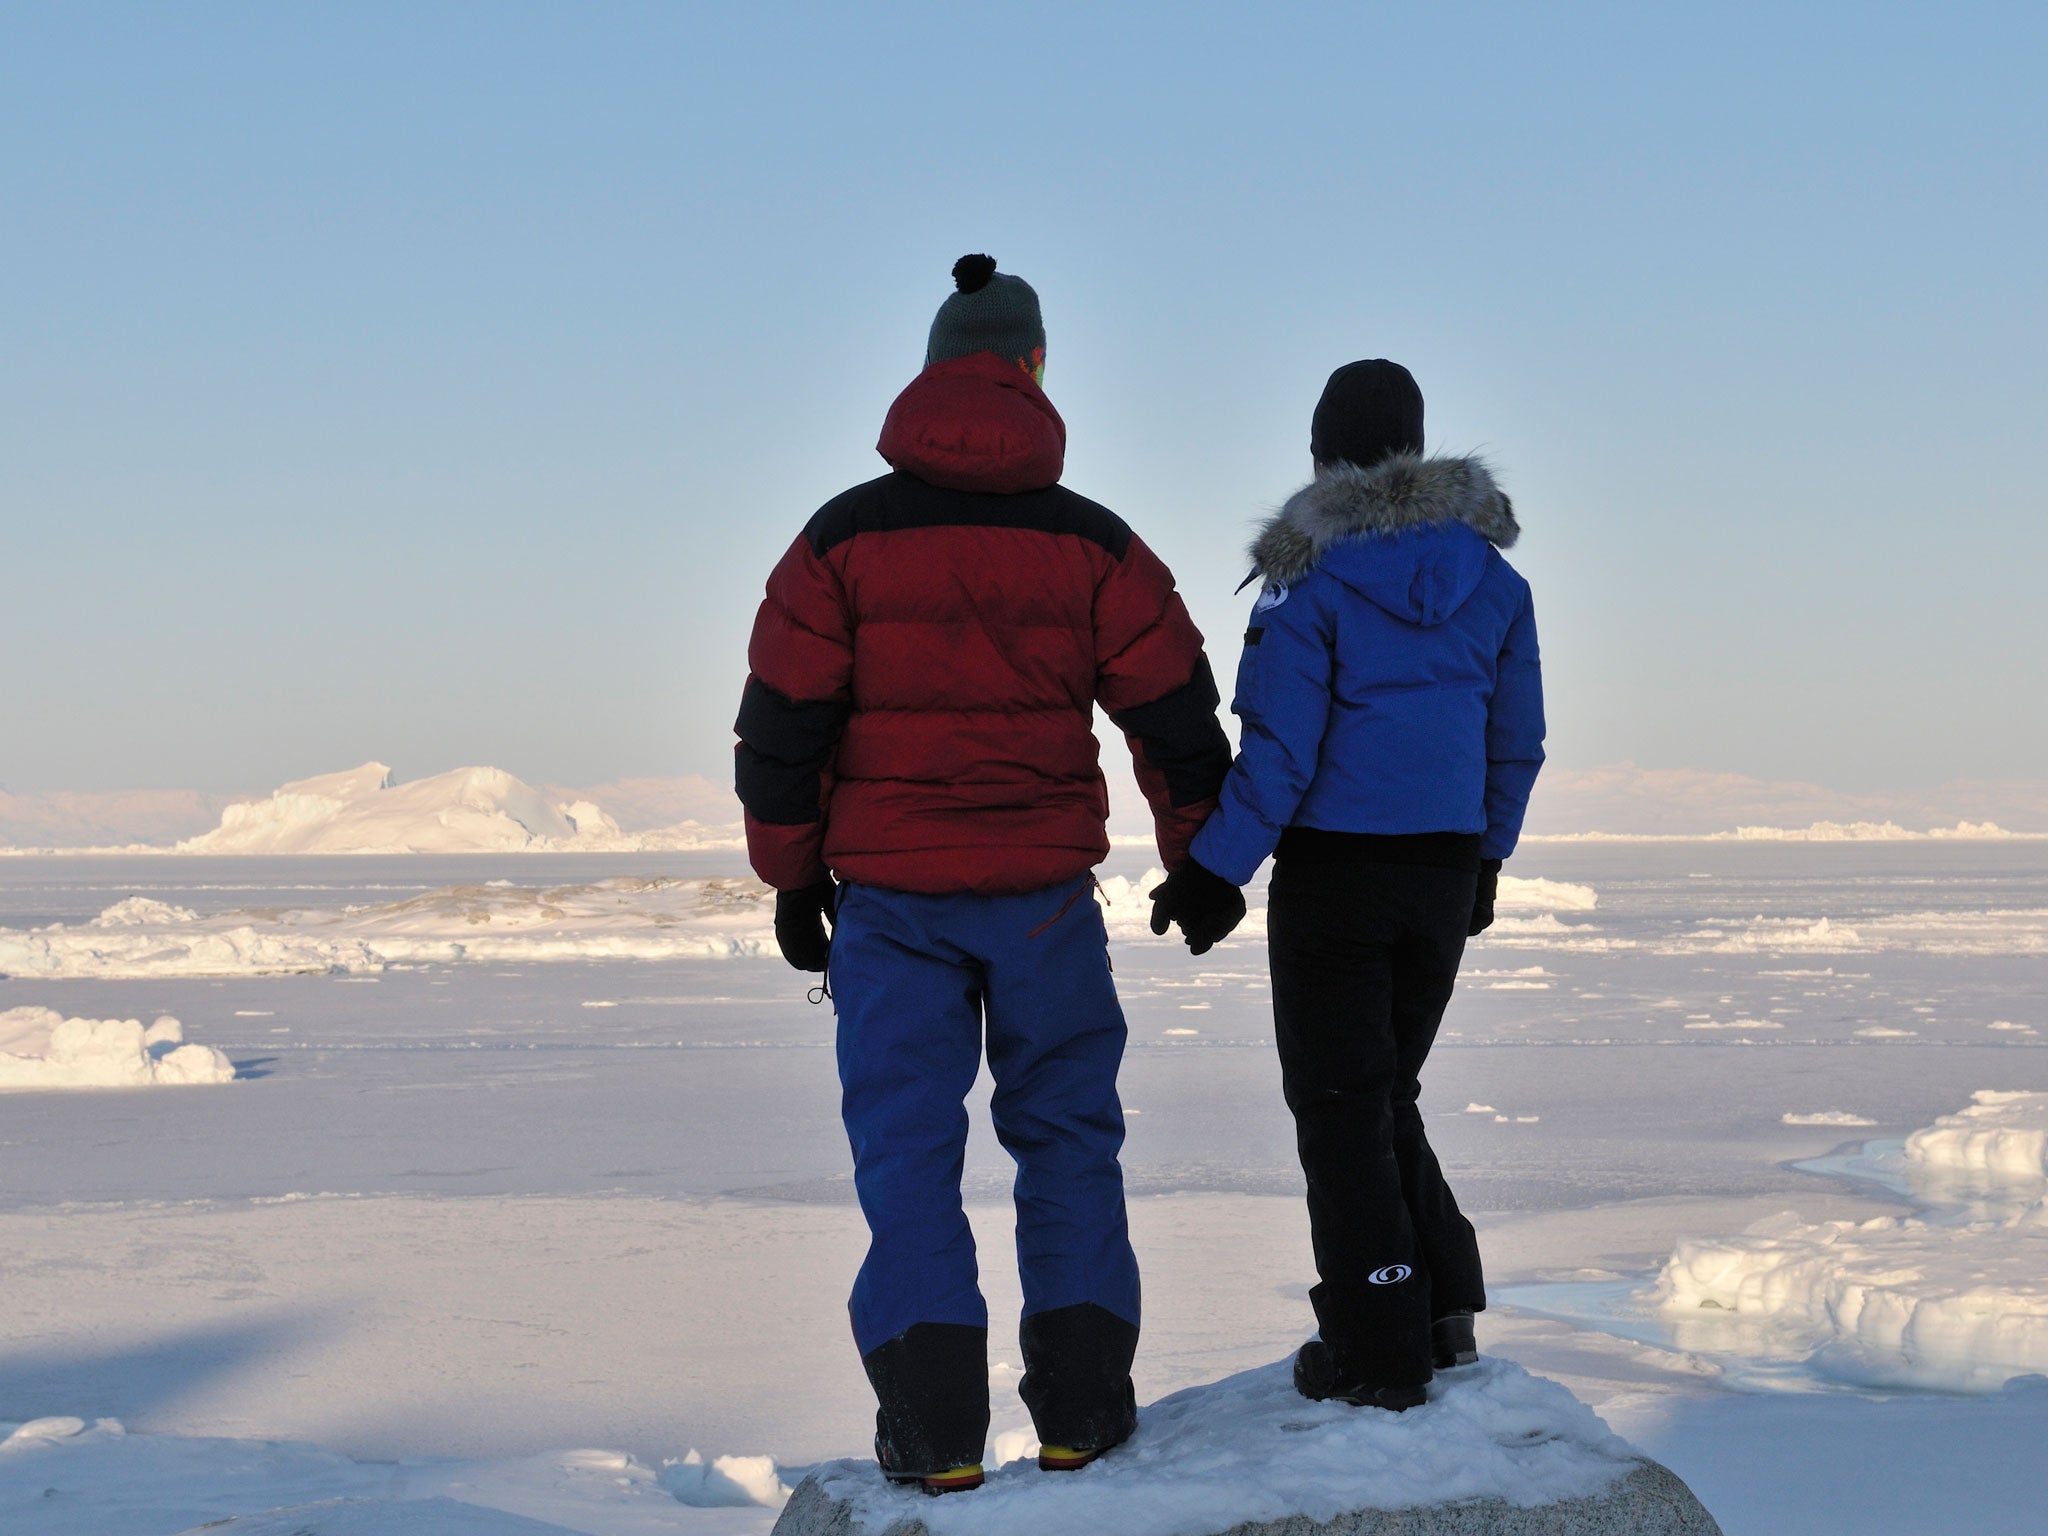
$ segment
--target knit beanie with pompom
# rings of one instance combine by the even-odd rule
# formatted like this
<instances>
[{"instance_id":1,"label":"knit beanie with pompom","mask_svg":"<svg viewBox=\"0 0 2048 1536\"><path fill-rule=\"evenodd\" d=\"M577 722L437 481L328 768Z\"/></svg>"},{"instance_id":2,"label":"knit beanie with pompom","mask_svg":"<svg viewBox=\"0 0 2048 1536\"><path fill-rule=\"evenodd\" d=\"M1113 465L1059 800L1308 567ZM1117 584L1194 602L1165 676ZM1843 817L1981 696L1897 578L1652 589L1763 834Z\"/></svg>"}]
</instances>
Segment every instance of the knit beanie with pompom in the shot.
<instances>
[{"instance_id":1,"label":"knit beanie with pompom","mask_svg":"<svg viewBox=\"0 0 2048 1536\"><path fill-rule=\"evenodd\" d=\"M995 259L984 254L963 255L951 270L957 289L940 306L929 333L926 365L989 351L1012 361L1042 384L1046 341L1037 293L1023 278L997 272Z\"/></svg>"}]
</instances>

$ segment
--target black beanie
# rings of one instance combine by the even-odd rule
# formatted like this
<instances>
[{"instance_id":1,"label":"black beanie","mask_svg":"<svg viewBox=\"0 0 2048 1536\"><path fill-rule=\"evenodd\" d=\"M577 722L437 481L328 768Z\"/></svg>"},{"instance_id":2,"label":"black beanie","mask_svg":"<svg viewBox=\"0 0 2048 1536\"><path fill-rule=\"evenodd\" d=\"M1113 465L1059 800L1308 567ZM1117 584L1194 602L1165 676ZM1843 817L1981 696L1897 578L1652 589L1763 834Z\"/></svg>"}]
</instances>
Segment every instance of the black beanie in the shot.
<instances>
[{"instance_id":1,"label":"black beanie","mask_svg":"<svg viewBox=\"0 0 2048 1536\"><path fill-rule=\"evenodd\" d=\"M1328 464L1344 462L1366 469L1392 454L1423 452L1424 402L1418 386L1406 368L1383 358L1345 364L1330 376L1312 417L1311 453L1317 462Z\"/></svg>"}]
</instances>

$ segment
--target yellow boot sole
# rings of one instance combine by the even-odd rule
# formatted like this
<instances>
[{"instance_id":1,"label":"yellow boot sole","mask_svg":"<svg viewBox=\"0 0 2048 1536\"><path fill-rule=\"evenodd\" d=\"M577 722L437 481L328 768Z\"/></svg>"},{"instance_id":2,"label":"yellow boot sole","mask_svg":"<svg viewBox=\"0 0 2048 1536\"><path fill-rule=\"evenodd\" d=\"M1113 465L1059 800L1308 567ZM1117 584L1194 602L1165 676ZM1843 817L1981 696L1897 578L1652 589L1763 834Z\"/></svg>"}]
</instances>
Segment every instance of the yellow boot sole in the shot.
<instances>
[{"instance_id":1,"label":"yellow boot sole","mask_svg":"<svg viewBox=\"0 0 2048 1536\"><path fill-rule=\"evenodd\" d=\"M1038 1456L1038 1465L1042 1471L1075 1471L1104 1455L1103 1449L1078 1449L1069 1447L1045 1445L1041 1446Z\"/></svg>"}]
</instances>

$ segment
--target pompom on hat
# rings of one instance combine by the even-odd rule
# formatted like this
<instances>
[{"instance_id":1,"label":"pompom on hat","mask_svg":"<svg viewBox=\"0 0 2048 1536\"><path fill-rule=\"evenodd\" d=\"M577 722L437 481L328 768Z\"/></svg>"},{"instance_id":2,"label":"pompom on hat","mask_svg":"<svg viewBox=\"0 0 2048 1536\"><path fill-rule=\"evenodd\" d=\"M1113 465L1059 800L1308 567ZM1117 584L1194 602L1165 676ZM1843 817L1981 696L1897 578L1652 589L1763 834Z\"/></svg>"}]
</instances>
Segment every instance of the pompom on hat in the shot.
<instances>
[{"instance_id":1,"label":"pompom on hat","mask_svg":"<svg viewBox=\"0 0 2048 1536\"><path fill-rule=\"evenodd\" d=\"M1016 362L1024 371L1042 383L1046 340L1037 293L1023 278L998 272L995 259L983 253L961 256L951 271L957 290L942 303L930 329L925 366L989 351Z\"/></svg>"}]
</instances>

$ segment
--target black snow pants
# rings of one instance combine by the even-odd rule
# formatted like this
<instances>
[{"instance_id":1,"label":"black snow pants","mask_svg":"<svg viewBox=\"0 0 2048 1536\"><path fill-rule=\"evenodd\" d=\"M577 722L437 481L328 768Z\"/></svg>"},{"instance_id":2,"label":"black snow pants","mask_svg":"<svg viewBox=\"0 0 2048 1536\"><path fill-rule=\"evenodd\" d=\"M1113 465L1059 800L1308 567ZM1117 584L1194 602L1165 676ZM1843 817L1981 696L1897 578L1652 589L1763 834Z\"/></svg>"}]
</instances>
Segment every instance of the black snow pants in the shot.
<instances>
[{"instance_id":1,"label":"black snow pants","mask_svg":"<svg viewBox=\"0 0 2048 1536\"><path fill-rule=\"evenodd\" d=\"M1269 889L1269 951L1276 1029L1286 1101L1295 1117L1319 1281L1310 1294L1323 1337L1347 1371L1378 1385L1415 1386L1431 1379L1430 1327L1435 1317L1484 1307L1483 1279L1475 1232L1460 1211L1428 1141L1418 1106L1419 1075L1452 994L1473 907L1479 859L1476 836L1373 837L1290 830L1282 840Z\"/></svg>"}]
</instances>

